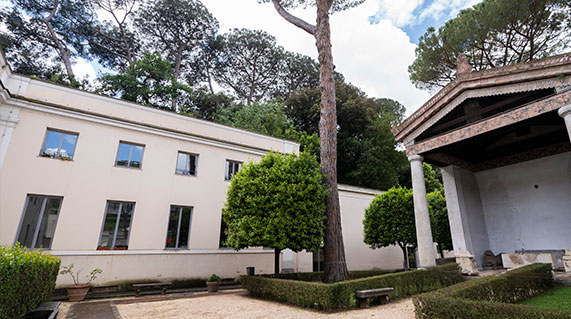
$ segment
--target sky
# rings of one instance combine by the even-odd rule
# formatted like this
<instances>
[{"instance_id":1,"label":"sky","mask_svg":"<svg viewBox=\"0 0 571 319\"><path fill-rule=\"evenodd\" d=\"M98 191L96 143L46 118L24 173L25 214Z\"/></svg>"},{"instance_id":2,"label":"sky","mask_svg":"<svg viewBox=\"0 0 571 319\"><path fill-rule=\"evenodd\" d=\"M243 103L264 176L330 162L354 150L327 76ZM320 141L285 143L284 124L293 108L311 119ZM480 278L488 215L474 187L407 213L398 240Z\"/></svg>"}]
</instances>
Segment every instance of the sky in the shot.
<instances>
[{"instance_id":1,"label":"sky","mask_svg":"<svg viewBox=\"0 0 571 319\"><path fill-rule=\"evenodd\" d=\"M399 101L407 108L406 115L410 115L429 99L431 93L417 89L409 80L407 68L415 60L415 50L420 36L431 26L438 28L448 20L456 16L459 11L472 6L482 0L367 0L359 6L342 12L334 13L331 17L331 28L334 63L337 71L342 73L347 81L359 87L370 97L389 98ZM200 0L220 23L220 34L234 28L262 29L276 37L278 44L290 51L301 53L317 59L317 54L314 38L302 30L290 24L278 15L271 3L260 4L257 0ZM74 67L74 71L81 77L87 76L93 79L102 70L97 64L79 59ZM315 24L315 8L310 7L306 9L289 10L295 15Z\"/></svg>"}]
</instances>

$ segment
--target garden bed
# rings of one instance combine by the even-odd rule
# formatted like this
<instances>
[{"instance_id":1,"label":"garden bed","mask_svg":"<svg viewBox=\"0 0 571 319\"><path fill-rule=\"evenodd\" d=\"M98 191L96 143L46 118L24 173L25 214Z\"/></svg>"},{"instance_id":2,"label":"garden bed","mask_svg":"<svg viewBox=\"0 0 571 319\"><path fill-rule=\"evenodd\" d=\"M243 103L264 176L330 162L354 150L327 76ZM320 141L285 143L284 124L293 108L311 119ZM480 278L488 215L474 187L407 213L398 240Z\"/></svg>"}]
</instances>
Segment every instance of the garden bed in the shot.
<instances>
[{"instance_id":1,"label":"garden bed","mask_svg":"<svg viewBox=\"0 0 571 319\"><path fill-rule=\"evenodd\" d=\"M515 304L541 294L553 286L553 281L550 264L533 264L496 276L485 277L462 283L433 292L414 297L415 311L418 319L454 319L458 318L467 319L507 318L512 319L536 318L551 319L571 319L571 311L547 309Z\"/></svg>"},{"instance_id":2,"label":"garden bed","mask_svg":"<svg viewBox=\"0 0 571 319\"><path fill-rule=\"evenodd\" d=\"M252 295L260 298L278 301L300 306L317 308L327 310L356 307L357 303L354 291L388 287L394 288L393 298L398 298L435 290L460 282L462 278L455 263L431 268L424 270L418 270L374 276L328 284L295 280L279 279L257 276L242 276L238 279L242 285Z\"/></svg>"},{"instance_id":3,"label":"garden bed","mask_svg":"<svg viewBox=\"0 0 571 319\"><path fill-rule=\"evenodd\" d=\"M556 286L537 296L521 302L521 304L525 305L532 306L539 308L564 310L571 311L571 286Z\"/></svg>"}]
</instances>

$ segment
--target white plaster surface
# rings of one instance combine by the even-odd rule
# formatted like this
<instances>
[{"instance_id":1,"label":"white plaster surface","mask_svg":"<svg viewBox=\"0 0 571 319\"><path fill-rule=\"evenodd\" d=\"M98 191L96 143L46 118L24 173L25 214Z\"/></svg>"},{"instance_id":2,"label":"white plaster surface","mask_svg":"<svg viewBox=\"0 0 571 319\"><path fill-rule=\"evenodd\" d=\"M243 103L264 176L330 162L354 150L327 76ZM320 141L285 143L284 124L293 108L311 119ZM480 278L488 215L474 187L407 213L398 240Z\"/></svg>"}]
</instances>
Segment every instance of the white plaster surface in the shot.
<instances>
[{"instance_id":1,"label":"white plaster surface","mask_svg":"<svg viewBox=\"0 0 571 319\"><path fill-rule=\"evenodd\" d=\"M516 250L564 249L571 247L571 153L569 152L476 173L477 177L483 210L485 211L485 222L489 236L490 248L495 254L502 253L512 253Z\"/></svg>"}]
</instances>

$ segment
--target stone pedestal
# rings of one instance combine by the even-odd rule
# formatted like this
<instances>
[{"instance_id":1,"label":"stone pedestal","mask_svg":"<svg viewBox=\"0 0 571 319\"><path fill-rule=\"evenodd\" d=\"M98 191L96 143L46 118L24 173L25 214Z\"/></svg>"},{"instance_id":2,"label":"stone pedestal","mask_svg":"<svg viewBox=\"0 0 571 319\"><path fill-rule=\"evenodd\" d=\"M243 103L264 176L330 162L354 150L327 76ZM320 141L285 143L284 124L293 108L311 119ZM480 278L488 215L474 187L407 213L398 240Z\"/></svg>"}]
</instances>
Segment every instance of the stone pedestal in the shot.
<instances>
[{"instance_id":1,"label":"stone pedestal","mask_svg":"<svg viewBox=\"0 0 571 319\"><path fill-rule=\"evenodd\" d=\"M558 114L564 119L567 129L571 141L571 105L569 105L567 106L562 107L558 110Z\"/></svg>"},{"instance_id":2,"label":"stone pedestal","mask_svg":"<svg viewBox=\"0 0 571 319\"><path fill-rule=\"evenodd\" d=\"M478 273L478 268L477 266L473 255L466 251L458 250L460 251L455 251L455 253L456 261L459 266L461 270L461 273L467 275L477 275Z\"/></svg>"},{"instance_id":3,"label":"stone pedestal","mask_svg":"<svg viewBox=\"0 0 571 319\"><path fill-rule=\"evenodd\" d=\"M567 249L566 248L566 252L564 256L563 255L563 260L564 268L566 273L571 273L571 250Z\"/></svg>"}]
</instances>

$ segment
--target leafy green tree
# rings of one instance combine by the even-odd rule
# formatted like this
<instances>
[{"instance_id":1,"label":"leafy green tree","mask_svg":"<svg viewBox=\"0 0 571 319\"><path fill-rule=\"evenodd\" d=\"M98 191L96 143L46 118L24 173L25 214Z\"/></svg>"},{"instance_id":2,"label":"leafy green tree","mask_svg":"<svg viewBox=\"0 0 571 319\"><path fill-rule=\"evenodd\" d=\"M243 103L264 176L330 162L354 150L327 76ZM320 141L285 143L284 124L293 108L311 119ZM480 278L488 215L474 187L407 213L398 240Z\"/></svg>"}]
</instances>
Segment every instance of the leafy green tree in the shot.
<instances>
[{"instance_id":1,"label":"leafy green tree","mask_svg":"<svg viewBox=\"0 0 571 319\"><path fill-rule=\"evenodd\" d=\"M423 167L424 177L426 188L427 193L437 191L442 193L444 190L442 182L442 178L441 173L439 168L436 168L431 165L427 163L423 163Z\"/></svg>"},{"instance_id":2,"label":"leafy green tree","mask_svg":"<svg viewBox=\"0 0 571 319\"><path fill-rule=\"evenodd\" d=\"M394 187L380 195L377 195L366 209L363 222L364 228L364 242L374 249L394 245L398 245L401 249L403 253L403 268L408 270L406 247L409 245L416 245L416 234L413 195L412 190L402 187Z\"/></svg>"},{"instance_id":3,"label":"leafy green tree","mask_svg":"<svg viewBox=\"0 0 571 319\"><path fill-rule=\"evenodd\" d=\"M12 46L8 53L9 57L16 56L21 53L28 54L33 51L37 57L51 58L51 63L63 65L68 83L74 83L75 77L72 67L74 58L85 53L85 47L82 38L77 36L76 30L93 18L92 14L87 8L86 0L12 0L12 10L5 9L1 11L1 18L10 36L14 38L18 45ZM18 63L27 62L38 62L30 60L20 59ZM27 68L37 70L33 64ZM18 50L23 48L23 52Z\"/></svg>"},{"instance_id":4,"label":"leafy green tree","mask_svg":"<svg viewBox=\"0 0 571 319\"><path fill-rule=\"evenodd\" d=\"M285 52L283 48L277 45L275 38L263 30L233 29L228 33L222 36L223 45L218 55L214 72L214 77L219 84L232 90L237 97L249 104L269 97L272 91L276 89L282 62Z\"/></svg>"},{"instance_id":5,"label":"leafy green tree","mask_svg":"<svg viewBox=\"0 0 571 319\"><path fill-rule=\"evenodd\" d=\"M449 221L447 211L446 200L442 192L438 190L434 191L427 194L427 196L431 223L431 227L434 241L439 244L439 248L442 250L453 250Z\"/></svg>"},{"instance_id":6,"label":"leafy green tree","mask_svg":"<svg viewBox=\"0 0 571 319\"><path fill-rule=\"evenodd\" d=\"M335 102L336 101L334 64L331 49L331 33L329 19L330 13L345 10L360 4L365 0L257 0L262 3L271 1L279 15L295 26L305 31L315 38L318 56L320 76L319 85L321 93L321 118L319 127L320 131L320 154L322 171L325 176L326 186L328 193L326 200L326 226L324 242L325 275L324 282L334 282L346 280L348 276L346 264L340 214L339 198L337 186L337 118ZM286 9L299 7L316 6L316 24L313 25L289 13Z\"/></svg>"},{"instance_id":7,"label":"leafy green tree","mask_svg":"<svg viewBox=\"0 0 571 319\"><path fill-rule=\"evenodd\" d=\"M279 70L279 75L277 85L273 91L273 96L285 99L291 94L306 89L319 87L319 71L318 64L311 57L287 51L283 55Z\"/></svg>"},{"instance_id":8,"label":"leafy green tree","mask_svg":"<svg viewBox=\"0 0 571 319\"><path fill-rule=\"evenodd\" d=\"M142 58L134 62L126 71L114 75L106 74L99 78L101 85L97 92L112 96L117 96L123 99L168 110L176 111L172 107L171 101L174 99L186 99L190 100L194 97L193 90L189 87L175 81L172 71L171 64L162 57L159 53L144 52Z\"/></svg>"},{"instance_id":9,"label":"leafy green tree","mask_svg":"<svg viewBox=\"0 0 571 319\"><path fill-rule=\"evenodd\" d=\"M194 90L194 97L186 104L181 106L182 112L190 115L194 117L216 122L228 125L232 125L231 119L233 118L235 113L239 111L240 106L234 104L234 100L229 96L223 93L210 93L210 91L202 87Z\"/></svg>"},{"instance_id":10,"label":"leafy green tree","mask_svg":"<svg viewBox=\"0 0 571 319\"><path fill-rule=\"evenodd\" d=\"M409 68L410 78L417 88L434 90L444 86L455 78L456 60L459 54L464 53L476 71L528 61L548 56L566 50L570 40L571 3L567 0L485 0L472 8L464 10L455 18L450 20L437 30L430 28L419 40L415 60Z\"/></svg>"},{"instance_id":11,"label":"leafy green tree","mask_svg":"<svg viewBox=\"0 0 571 319\"><path fill-rule=\"evenodd\" d=\"M325 200L326 192L322 182L323 178L320 171L319 165L314 157L306 153L301 153L298 157L294 155L283 156L275 153L270 153L262 158L259 162L245 164L232 179L227 194L227 200L222 214L224 222L228 225L226 245L237 250L253 246L261 246L275 248L275 273L279 274L279 255L281 250L290 249L297 252L302 250L315 251L321 245L323 237L325 214Z\"/></svg>"},{"instance_id":12,"label":"leafy green tree","mask_svg":"<svg viewBox=\"0 0 571 319\"><path fill-rule=\"evenodd\" d=\"M292 128L291 122L284 113L282 105L276 102L269 102L265 103L255 103L245 106L234 115L233 122L233 126L271 136L279 138L286 138L287 132L288 129Z\"/></svg>"}]
</instances>

